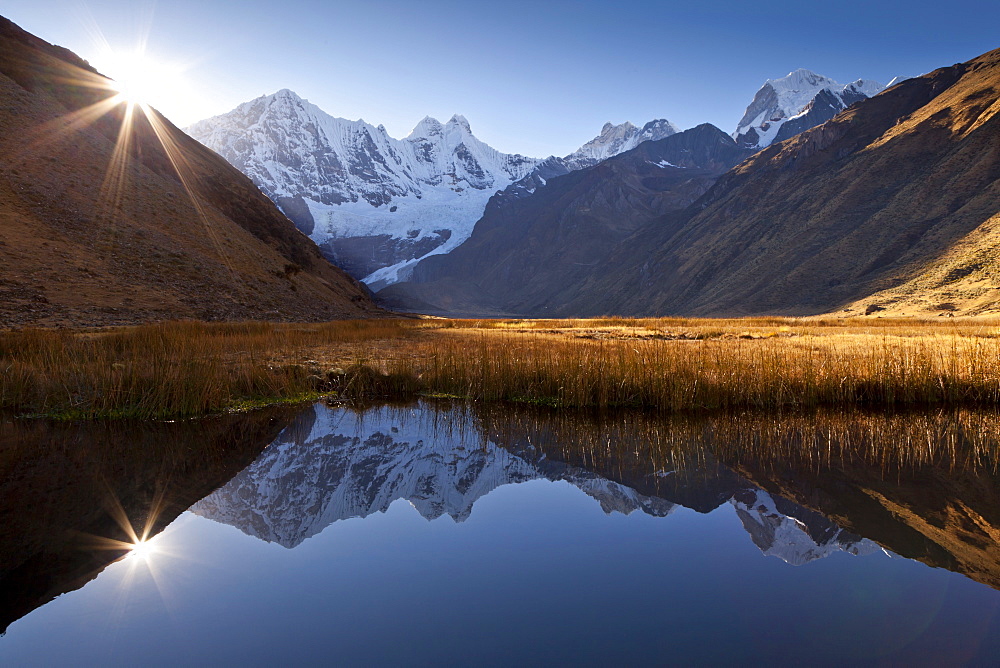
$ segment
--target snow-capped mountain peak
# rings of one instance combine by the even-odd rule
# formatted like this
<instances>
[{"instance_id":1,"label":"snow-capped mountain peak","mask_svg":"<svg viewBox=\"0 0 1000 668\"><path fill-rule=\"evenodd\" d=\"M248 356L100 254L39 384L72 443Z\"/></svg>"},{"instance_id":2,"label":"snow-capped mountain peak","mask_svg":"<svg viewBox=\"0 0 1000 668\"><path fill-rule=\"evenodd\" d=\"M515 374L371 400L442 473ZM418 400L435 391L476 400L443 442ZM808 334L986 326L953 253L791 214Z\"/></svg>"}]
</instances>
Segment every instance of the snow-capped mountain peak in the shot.
<instances>
[{"instance_id":1,"label":"snow-capped mountain peak","mask_svg":"<svg viewBox=\"0 0 1000 668\"><path fill-rule=\"evenodd\" d=\"M836 81L828 77L816 73L803 67L790 72L783 77L775 79L769 79L765 82L779 91L795 92L805 90L814 90L833 85L834 86L838 85Z\"/></svg>"},{"instance_id":2,"label":"snow-capped mountain peak","mask_svg":"<svg viewBox=\"0 0 1000 668\"><path fill-rule=\"evenodd\" d=\"M545 187L549 179L564 175L570 172L586 168L632 149L644 142L660 140L681 132L676 125L665 119L655 119L644 124L641 129L627 121L617 125L610 122L605 123L600 134L569 155L562 157L551 156L539 162L529 175L514 183L500 195L505 198L520 198L532 195L540 188Z\"/></svg>"},{"instance_id":3,"label":"snow-capped mountain peak","mask_svg":"<svg viewBox=\"0 0 1000 668\"><path fill-rule=\"evenodd\" d=\"M794 116L808 105L819 91L825 88L843 88L836 81L806 69L798 69L779 79L768 79L761 90L768 87L774 92L777 98L777 109L786 117ZM763 117L759 120L768 120Z\"/></svg>"},{"instance_id":4,"label":"snow-capped mountain peak","mask_svg":"<svg viewBox=\"0 0 1000 668\"><path fill-rule=\"evenodd\" d=\"M860 79L849 84L841 84L830 78L806 69L798 69L781 78L767 80L757 92L739 123L733 135L737 142L748 148L763 148L775 142L783 140L832 118L835 114L856 102L881 92L886 87L875 81Z\"/></svg>"},{"instance_id":5,"label":"snow-capped mountain peak","mask_svg":"<svg viewBox=\"0 0 1000 668\"><path fill-rule=\"evenodd\" d=\"M449 125L454 125L463 128L465 132L471 133L471 129L470 125L468 121L464 116L459 114L454 114L448 122Z\"/></svg>"},{"instance_id":6,"label":"snow-capped mountain peak","mask_svg":"<svg viewBox=\"0 0 1000 668\"><path fill-rule=\"evenodd\" d=\"M333 117L286 88L240 105L230 112L187 127L187 133L213 149L252 179L295 223L319 245L329 259L375 287L399 279L402 270L428 254L448 252L468 237L491 195L531 172L537 159L501 153L474 137L468 119L456 113L446 124L427 116L404 139L391 138L384 127Z\"/></svg>"},{"instance_id":7,"label":"snow-capped mountain peak","mask_svg":"<svg viewBox=\"0 0 1000 668\"><path fill-rule=\"evenodd\" d=\"M422 120L417 123L406 139L409 140L439 136L443 131L443 125L436 119L426 115Z\"/></svg>"},{"instance_id":8,"label":"snow-capped mountain peak","mask_svg":"<svg viewBox=\"0 0 1000 668\"><path fill-rule=\"evenodd\" d=\"M657 140L677 133L679 129L672 123L664 119L658 119L646 123L641 130L629 121L616 125L610 122L605 123L600 134L582 146L578 150L562 159L571 170L586 167L631 149L644 141Z\"/></svg>"}]
</instances>

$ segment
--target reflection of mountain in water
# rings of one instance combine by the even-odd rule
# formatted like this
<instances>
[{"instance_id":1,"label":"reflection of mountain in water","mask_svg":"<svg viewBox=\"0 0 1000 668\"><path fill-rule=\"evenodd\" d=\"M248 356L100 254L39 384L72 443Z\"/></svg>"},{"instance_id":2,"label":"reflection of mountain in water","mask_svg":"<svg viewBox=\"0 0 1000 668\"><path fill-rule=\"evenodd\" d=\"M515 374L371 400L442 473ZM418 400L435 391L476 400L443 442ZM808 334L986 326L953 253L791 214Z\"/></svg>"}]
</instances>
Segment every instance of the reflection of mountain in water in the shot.
<instances>
[{"instance_id":1,"label":"reflection of mountain in water","mask_svg":"<svg viewBox=\"0 0 1000 668\"><path fill-rule=\"evenodd\" d=\"M474 502L500 486L542 478L568 480L599 501L605 512L629 513L636 510L663 517L671 512L674 505L661 499L645 497L628 488L581 470L564 467L547 477L539 466L544 457L526 458L474 437L466 424L448 422L450 418L425 410L375 409L362 415L346 410L334 410L319 404L303 414L251 465L226 485L190 508L193 513L235 526L247 534L292 548L336 521L386 511L395 500L405 499L428 521L446 514L459 523L470 516Z\"/></svg>"},{"instance_id":2,"label":"reflection of mountain in water","mask_svg":"<svg viewBox=\"0 0 1000 668\"><path fill-rule=\"evenodd\" d=\"M422 407L409 409L379 408L360 414L319 404L304 413L250 466L223 487L190 508L196 514L237 527L249 535L291 548L338 520L384 512L396 500L405 499L428 521L446 514L459 523L469 517L476 501L500 486L538 479L569 482L597 501L605 513L640 511L663 518L685 502L704 513L730 500L754 543L765 553L797 565L840 551L868 555L880 549L874 543L844 532L822 516L781 498L774 498L733 475L710 476L699 482L698 500L688 500L691 492L682 485L656 484L651 495L647 485L630 486L558 459L558 453L531 444L529 439L500 446L482 436L467 412L458 409L446 414ZM673 472L662 471L654 477L672 481Z\"/></svg>"},{"instance_id":3,"label":"reflection of mountain in water","mask_svg":"<svg viewBox=\"0 0 1000 668\"><path fill-rule=\"evenodd\" d=\"M878 552L882 549L874 542L842 530L823 516L780 497L773 497L763 490L746 489L738 491L731 501L741 522L755 544L765 555L776 556L793 565L801 565L843 550L853 555L864 556Z\"/></svg>"}]
</instances>

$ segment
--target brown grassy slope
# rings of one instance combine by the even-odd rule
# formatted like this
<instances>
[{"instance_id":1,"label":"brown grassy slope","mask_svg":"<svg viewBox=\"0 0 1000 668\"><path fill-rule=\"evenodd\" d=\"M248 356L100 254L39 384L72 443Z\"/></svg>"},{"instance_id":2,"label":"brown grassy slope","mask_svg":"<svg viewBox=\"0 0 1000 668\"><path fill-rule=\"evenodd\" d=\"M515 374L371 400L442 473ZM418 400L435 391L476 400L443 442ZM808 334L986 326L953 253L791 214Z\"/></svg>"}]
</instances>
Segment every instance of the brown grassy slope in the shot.
<instances>
[{"instance_id":1,"label":"brown grassy slope","mask_svg":"<svg viewBox=\"0 0 1000 668\"><path fill-rule=\"evenodd\" d=\"M893 293L906 300L907 313L937 313L941 303L954 302L957 312L976 313L1000 311L1000 267L991 259L999 242L993 229L1000 206L1000 50L904 82L839 114L832 121L759 153L721 178L681 229L649 226L621 244L618 251L591 274L580 298L567 309L575 313L625 313L719 315L770 313L802 315L852 308L852 314L873 295L882 303Z\"/></svg>"},{"instance_id":2,"label":"brown grassy slope","mask_svg":"<svg viewBox=\"0 0 1000 668\"><path fill-rule=\"evenodd\" d=\"M130 131L121 133L127 105L108 105L107 113L80 123L81 111L114 95L102 86L106 80L70 52L43 42L0 17L0 221L0 326L131 323L175 318L309 320L364 316L379 313L362 286L323 260L317 248L289 222L245 176L153 112L162 140L140 110Z\"/></svg>"}]
</instances>

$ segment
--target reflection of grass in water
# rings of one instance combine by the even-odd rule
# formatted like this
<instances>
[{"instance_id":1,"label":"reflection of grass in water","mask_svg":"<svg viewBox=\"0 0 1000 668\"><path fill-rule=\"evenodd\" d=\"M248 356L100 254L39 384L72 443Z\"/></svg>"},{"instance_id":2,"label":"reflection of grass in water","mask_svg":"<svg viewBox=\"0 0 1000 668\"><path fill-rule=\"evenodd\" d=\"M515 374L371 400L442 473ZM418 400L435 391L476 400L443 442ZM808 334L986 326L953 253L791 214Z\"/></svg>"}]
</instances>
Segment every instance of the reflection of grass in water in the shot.
<instances>
[{"instance_id":1,"label":"reflection of grass in water","mask_svg":"<svg viewBox=\"0 0 1000 668\"><path fill-rule=\"evenodd\" d=\"M872 540L893 553L962 574L1000 590L1000 476L1000 422L996 411L967 410L898 413L826 410L783 412L740 411L662 416L633 411L557 411L491 404L471 408L492 441L519 453L592 472L644 495L668 499L704 513L739 496L738 491L758 488L825 517L839 528ZM777 503L778 513L785 513L788 507ZM817 534L803 526L818 543Z\"/></svg>"},{"instance_id":2,"label":"reflection of grass in water","mask_svg":"<svg viewBox=\"0 0 1000 668\"><path fill-rule=\"evenodd\" d=\"M738 411L665 416L630 410L600 411L557 410L494 404L471 408L487 438L507 446L518 442L561 454L561 459L607 473L644 475L674 471L704 471L707 462L747 463L764 469L772 467L811 470L860 467L893 475L904 470L931 469L947 472L979 472L996 474L1000 469L1000 415L993 411L961 409L928 412L819 409L789 412Z\"/></svg>"},{"instance_id":3,"label":"reflection of grass in water","mask_svg":"<svg viewBox=\"0 0 1000 668\"><path fill-rule=\"evenodd\" d=\"M538 321L380 320L291 325L262 323L222 324L178 323L86 332L32 330L0 334L0 406L29 412L79 417L104 416L162 417L201 414L336 391L342 397L404 396L415 392L562 407L635 407L664 412L797 406L995 405L1000 397L1000 342L996 320L926 321L756 318L727 320L602 318L592 320Z\"/></svg>"}]
</instances>

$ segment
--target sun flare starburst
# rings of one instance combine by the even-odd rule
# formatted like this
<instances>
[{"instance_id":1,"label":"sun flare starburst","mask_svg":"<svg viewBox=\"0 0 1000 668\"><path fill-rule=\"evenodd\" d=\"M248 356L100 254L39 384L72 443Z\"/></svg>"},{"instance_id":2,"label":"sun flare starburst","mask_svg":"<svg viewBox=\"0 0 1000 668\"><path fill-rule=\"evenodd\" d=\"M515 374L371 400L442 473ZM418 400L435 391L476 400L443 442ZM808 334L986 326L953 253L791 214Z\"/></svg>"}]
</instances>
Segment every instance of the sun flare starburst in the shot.
<instances>
[{"instance_id":1,"label":"sun flare starburst","mask_svg":"<svg viewBox=\"0 0 1000 668\"><path fill-rule=\"evenodd\" d=\"M157 547L152 539L138 541L131 546L131 550L125 558L135 558L143 560L147 560L157 553Z\"/></svg>"},{"instance_id":2,"label":"sun flare starburst","mask_svg":"<svg viewBox=\"0 0 1000 668\"><path fill-rule=\"evenodd\" d=\"M121 100L133 105L150 106L160 106L162 102L175 103L188 97L182 68L152 57L143 52L123 52L107 49L94 61L97 69L111 78L110 88L116 92Z\"/></svg>"},{"instance_id":3,"label":"sun flare starburst","mask_svg":"<svg viewBox=\"0 0 1000 668\"><path fill-rule=\"evenodd\" d=\"M157 110L161 100L182 112L192 99L185 75L192 65L155 57L147 51L147 36L139 35L132 50L114 50L95 27L94 32L98 53L90 57L90 63L58 61L49 76L66 106L66 113L46 120L18 141L4 157L5 164L34 163L41 159L51 160L54 149L86 133L85 146L99 146L97 153L108 160L96 196L97 222L94 231L95 246L109 258L121 253L121 233L141 220L148 221L144 193L154 178L162 178L171 170L174 183L164 182L189 202L194 214L182 214L189 220L200 221L206 238L214 249L220 263L230 274L234 291L241 294L247 289L245 281L238 276L230 257L231 251L217 229L219 215L205 206L201 177L205 174L195 143ZM139 538L129 541L113 548L130 551Z\"/></svg>"}]
</instances>

